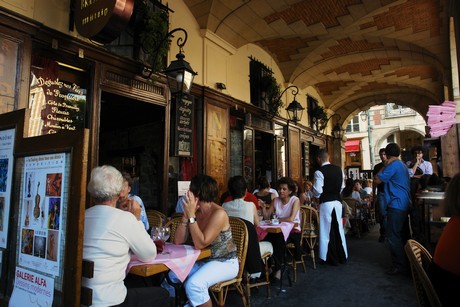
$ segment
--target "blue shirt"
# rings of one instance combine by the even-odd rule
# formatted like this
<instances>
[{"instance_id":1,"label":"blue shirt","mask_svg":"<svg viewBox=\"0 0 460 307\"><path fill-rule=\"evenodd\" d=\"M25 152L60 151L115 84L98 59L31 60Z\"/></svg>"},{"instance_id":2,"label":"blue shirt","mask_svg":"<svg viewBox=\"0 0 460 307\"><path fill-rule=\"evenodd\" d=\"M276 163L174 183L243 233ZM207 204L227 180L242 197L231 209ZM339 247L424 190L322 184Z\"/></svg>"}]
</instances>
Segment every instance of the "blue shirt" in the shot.
<instances>
[{"instance_id":1,"label":"blue shirt","mask_svg":"<svg viewBox=\"0 0 460 307\"><path fill-rule=\"evenodd\" d=\"M175 212L179 212L180 213L184 212L183 204L182 202L183 198L185 201L186 197L185 199L185 194L180 197L179 198L176 204Z\"/></svg>"},{"instance_id":2,"label":"blue shirt","mask_svg":"<svg viewBox=\"0 0 460 307\"><path fill-rule=\"evenodd\" d=\"M410 203L410 179L408 170L405 164L400 160L396 160L384 167L383 171L377 174L378 178L385 184L384 193L385 203L388 204L388 207L404 211L408 211Z\"/></svg>"},{"instance_id":3,"label":"blue shirt","mask_svg":"<svg viewBox=\"0 0 460 307\"><path fill-rule=\"evenodd\" d=\"M145 207L141 198L135 195L131 194L128 196L132 197L133 200L138 202L141 207L141 210L140 219L144 225L144 227L147 231L149 228L149 224L146 212Z\"/></svg>"}]
</instances>

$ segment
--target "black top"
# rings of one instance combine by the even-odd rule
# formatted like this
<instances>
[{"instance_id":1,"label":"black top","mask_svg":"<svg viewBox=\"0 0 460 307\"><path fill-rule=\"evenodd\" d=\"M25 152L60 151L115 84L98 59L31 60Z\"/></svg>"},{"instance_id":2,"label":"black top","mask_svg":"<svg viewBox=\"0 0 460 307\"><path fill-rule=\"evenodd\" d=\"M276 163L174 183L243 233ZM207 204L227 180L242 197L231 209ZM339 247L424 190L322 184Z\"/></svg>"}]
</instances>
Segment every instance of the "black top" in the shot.
<instances>
[{"instance_id":1,"label":"black top","mask_svg":"<svg viewBox=\"0 0 460 307\"><path fill-rule=\"evenodd\" d=\"M374 176L384 167L384 163L382 162L381 162L374 166L373 172L373 176ZM377 193L383 193L384 191L384 184L383 182L377 185Z\"/></svg>"},{"instance_id":2,"label":"black top","mask_svg":"<svg viewBox=\"0 0 460 307\"><path fill-rule=\"evenodd\" d=\"M258 191L255 195L257 198L263 201L264 201L264 203L268 205L271 204L272 200L271 195L273 194L271 193L266 194L268 195L262 196L258 196L259 192Z\"/></svg>"},{"instance_id":3,"label":"black top","mask_svg":"<svg viewBox=\"0 0 460 307\"><path fill-rule=\"evenodd\" d=\"M327 164L322 166L319 170L324 176L324 180L323 191L320 197L320 203L325 203L323 202L338 200L336 201L341 201L341 196L340 194L343 181L343 176L342 171L340 167L332 164Z\"/></svg>"}]
</instances>

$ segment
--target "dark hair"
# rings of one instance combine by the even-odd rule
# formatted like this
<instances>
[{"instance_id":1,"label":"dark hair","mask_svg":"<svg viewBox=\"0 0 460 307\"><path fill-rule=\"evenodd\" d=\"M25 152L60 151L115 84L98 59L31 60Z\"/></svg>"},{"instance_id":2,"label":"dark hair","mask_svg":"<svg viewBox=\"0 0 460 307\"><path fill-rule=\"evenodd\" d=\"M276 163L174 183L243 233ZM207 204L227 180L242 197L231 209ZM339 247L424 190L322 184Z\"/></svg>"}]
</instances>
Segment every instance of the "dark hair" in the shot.
<instances>
[{"instance_id":1,"label":"dark hair","mask_svg":"<svg viewBox=\"0 0 460 307\"><path fill-rule=\"evenodd\" d=\"M319 149L316 155L320 160L324 162L328 160L329 156L327 149L323 148L322 148L320 149Z\"/></svg>"},{"instance_id":2,"label":"dark hair","mask_svg":"<svg viewBox=\"0 0 460 307\"><path fill-rule=\"evenodd\" d=\"M190 183L189 189L194 193L195 197L198 197L200 201L209 202L214 202L218 194L218 185L215 179L207 175L201 174L193 177Z\"/></svg>"},{"instance_id":3,"label":"dark hair","mask_svg":"<svg viewBox=\"0 0 460 307\"><path fill-rule=\"evenodd\" d=\"M458 173L450 180L447 186L445 193L444 203L447 205L448 211L452 216L455 215L460 215L460 173Z\"/></svg>"},{"instance_id":4,"label":"dark hair","mask_svg":"<svg viewBox=\"0 0 460 307\"><path fill-rule=\"evenodd\" d=\"M229 179L228 184L228 190L233 199L237 199L242 198L245 194L247 190L247 184L243 176L234 176Z\"/></svg>"},{"instance_id":5,"label":"dark hair","mask_svg":"<svg viewBox=\"0 0 460 307\"><path fill-rule=\"evenodd\" d=\"M385 149L386 156L393 157L399 157L401 153L401 151L399 145L395 143L388 143Z\"/></svg>"},{"instance_id":6,"label":"dark hair","mask_svg":"<svg viewBox=\"0 0 460 307\"><path fill-rule=\"evenodd\" d=\"M386 149L384 148L380 148L379 153L380 155L383 151L384 154L386 151Z\"/></svg>"},{"instance_id":7,"label":"dark hair","mask_svg":"<svg viewBox=\"0 0 460 307\"><path fill-rule=\"evenodd\" d=\"M342 197L347 197L351 196L351 195L353 191L354 184L354 180L351 178L347 178L345 182L345 186L342 192Z\"/></svg>"},{"instance_id":8,"label":"dark hair","mask_svg":"<svg viewBox=\"0 0 460 307\"><path fill-rule=\"evenodd\" d=\"M132 187L133 183L133 180L131 176L128 172L123 171L122 174L121 172L124 181L127 181L129 187Z\"/></svg>"},{"instance_id":9,"label":"dark hair","mask_svg":"<svg viewBox=\"0 0 460 307\"><path fill-rule=\"evenodd\" d=\"M292 193L290 194L295 193L296 188L296 184L295 183L291 178L287 177L283 177L279 179L278 178L277 185L278 190L281 184L286 184L291 192Z\"/></svg>"},{"instance_id":10,"label":"dark hair","mask_svg":"<svg viewBox=\"0 0 460 307\"><path fill-rule=\"evenodd\" d=\"M412 154L416 154L415 153L420 151L421 152L423 153L423 147L419 145L417 145L413 147L411 151Z\"/></svg>"},{"instance_id":11,"label":"dark hair","mask_svg":"<svg viewBox=\"0 0 460 307\"><path fill-rule=\"evenodd\" d=\"M258 180L258 184L259 190L260 190L270 187L270 184L267 177L265 176L261 176Z\"/></svg>"}]
</instances>

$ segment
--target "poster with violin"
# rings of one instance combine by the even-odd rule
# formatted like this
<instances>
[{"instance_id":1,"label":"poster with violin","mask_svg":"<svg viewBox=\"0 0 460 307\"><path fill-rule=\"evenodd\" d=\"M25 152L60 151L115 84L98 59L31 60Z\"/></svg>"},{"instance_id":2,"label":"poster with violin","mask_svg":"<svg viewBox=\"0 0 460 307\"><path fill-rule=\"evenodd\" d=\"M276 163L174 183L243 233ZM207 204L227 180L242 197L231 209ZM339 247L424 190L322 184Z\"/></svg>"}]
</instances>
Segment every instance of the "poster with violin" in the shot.
<instances>
[{"instance_id":1,"label":"poster with violin","mask_svg":"<svg viewBox=\"0 0 460 307\"><path fill-rule=\"evenodd\" d=\"M19 220L20 226L20 244L19 265L54 275L58 275L61 264L59 260L60 244L60 238L62 234L61 213L64 208L63 191L64 180L63 176L65 169L65 153L52 154L26 157L24 161L23 178L23 182L21 191L22 195L21 211Z\"/></svg>"}]
</instances>

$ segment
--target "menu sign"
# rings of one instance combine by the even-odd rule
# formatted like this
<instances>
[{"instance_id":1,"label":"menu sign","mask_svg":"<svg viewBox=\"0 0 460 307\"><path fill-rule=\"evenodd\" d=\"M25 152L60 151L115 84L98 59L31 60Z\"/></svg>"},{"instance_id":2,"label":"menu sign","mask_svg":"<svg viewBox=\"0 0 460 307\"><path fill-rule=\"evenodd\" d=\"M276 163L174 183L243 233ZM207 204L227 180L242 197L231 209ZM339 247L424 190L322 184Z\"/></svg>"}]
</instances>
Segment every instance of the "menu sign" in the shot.
<instances>
[{"instance_id":1,"label":"menu sign","mask_svg":"<svg viewBox=\"0 0 460 307\"><path fill-rule=\"evenodd\" d=\"M73 131L84 127L84 116L86 100L86 89L80 88L77 84L65 82L56 77L48 77L38 74L32 73L32 82L30 88L30 96L29 103L31 110L31 116L29 124L29 136L33 136L58 133L61 130L68 130Z\"/></svg>"},{"instance_id":2,"label":"menu sign","mask_svg":"<svg viewBox=\"0 0 460 307\"><path fill-rule=\"evenodd\" d=\"M175 117L174 139L173 144L173 151L175 156L192 157L193 153L193 130L194 112L194 108L193 97L180 97L176 98Z\"/></svg>"}]
</instances>

